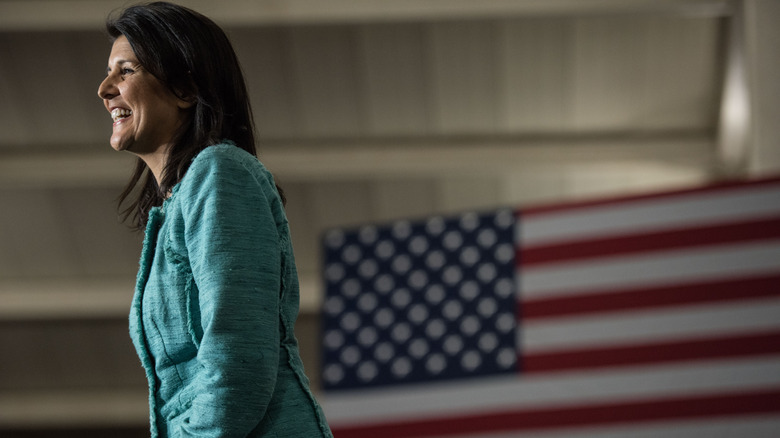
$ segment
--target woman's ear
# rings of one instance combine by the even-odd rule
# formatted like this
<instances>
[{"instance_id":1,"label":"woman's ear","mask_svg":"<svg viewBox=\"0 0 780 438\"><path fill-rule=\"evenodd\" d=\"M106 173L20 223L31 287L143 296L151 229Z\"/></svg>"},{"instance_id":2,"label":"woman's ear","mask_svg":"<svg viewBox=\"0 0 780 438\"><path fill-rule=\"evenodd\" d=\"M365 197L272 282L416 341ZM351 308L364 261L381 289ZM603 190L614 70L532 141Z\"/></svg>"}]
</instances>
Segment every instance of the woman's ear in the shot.
<instances>
[{"instance_id":1,"label":"woman's ear","mask_svg":"<svg viewBox=\"0 0 780 438\"><path fill-rule=\"evenodd\" d=\"M196 98L192 97L181 97L177 96L177 104L180 109L188 109L195 105L196 101Z\"/></svg>"},{"instance_id":2,"label":"woman's ear","mask_svg":"<svg viewBox=\"0 0 780 438\"><path fill-rule=\"evenodd\" d=\"M190 76L188 87L177 88L173 89L174 94L178 100L177 104L180 109L188 109L195 105L197 101L197 95L195 85L193 80Z\"/></svg>"}]
</instances>

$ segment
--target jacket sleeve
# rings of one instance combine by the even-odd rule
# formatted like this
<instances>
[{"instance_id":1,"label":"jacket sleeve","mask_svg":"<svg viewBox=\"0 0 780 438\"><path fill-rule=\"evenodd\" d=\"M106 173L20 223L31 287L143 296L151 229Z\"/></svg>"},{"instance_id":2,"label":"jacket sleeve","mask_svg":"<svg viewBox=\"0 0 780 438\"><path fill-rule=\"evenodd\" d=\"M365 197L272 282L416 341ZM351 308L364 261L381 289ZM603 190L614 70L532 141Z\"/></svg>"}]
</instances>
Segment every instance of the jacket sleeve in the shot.
<instances>
[{"instance_id":1,"label":"jacket sleeve","mask_svg":"<svg viewBox=\"0 0 780 438\"><path fill-rule=\"evenodd\" d=\"M208 160L197 160L191 165L188 184L180 187L178 196L188 201L181 207L185 223L185 241L198 294L202 336L197 355L198 371L193 382L197 394L182 424L180 436L209 437L246 436L259 422L266 411L274 389L279 357L280 328L279 301L281 260L279 239L268 196L274 194L267 180L258 180L235 156L216 150Z\"/></svg>"}]
</instances>

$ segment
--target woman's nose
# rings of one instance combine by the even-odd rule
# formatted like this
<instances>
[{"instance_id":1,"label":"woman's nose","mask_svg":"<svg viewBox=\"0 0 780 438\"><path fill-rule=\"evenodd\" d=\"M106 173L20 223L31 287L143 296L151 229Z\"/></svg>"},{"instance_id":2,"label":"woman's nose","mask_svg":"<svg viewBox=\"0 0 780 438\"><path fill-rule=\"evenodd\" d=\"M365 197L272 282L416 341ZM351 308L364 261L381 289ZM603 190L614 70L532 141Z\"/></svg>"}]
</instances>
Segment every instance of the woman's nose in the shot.
<instances>
[{"instance_id":1,"label":"woman's nose","mask_svg":"<svg viewBox=\"0 0 780 438\"><path fill-rule=\"evenodd\" d=\"M102 99L109 99L117 95L117 91L114 82L110 74L100 83L97 94Z\"/></svg>"}]
</instances>

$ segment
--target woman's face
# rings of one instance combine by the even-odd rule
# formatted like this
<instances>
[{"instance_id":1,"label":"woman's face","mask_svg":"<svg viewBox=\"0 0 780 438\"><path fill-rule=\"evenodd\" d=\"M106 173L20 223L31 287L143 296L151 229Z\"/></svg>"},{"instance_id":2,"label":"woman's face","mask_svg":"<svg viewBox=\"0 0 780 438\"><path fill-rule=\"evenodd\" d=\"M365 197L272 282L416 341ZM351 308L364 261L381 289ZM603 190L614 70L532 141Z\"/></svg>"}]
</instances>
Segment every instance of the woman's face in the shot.
<instances>
[{"instance_id":1,"label":"woman's face","mask_svg":"<svg viewBox=\"0 0 780 438\"><path fill-rule=\"evenodd\" d=\"M179 98L155 77L141 66L126 37L121 36L115 40L108 60L107 75L99 87L98 94L113 119L113 130L110 140L111 146L118 151L126 150L139 155L154 153L165 152L174 139L175 133L186 117L186 110L192 104Z\"/></svg>"}]
</instances>

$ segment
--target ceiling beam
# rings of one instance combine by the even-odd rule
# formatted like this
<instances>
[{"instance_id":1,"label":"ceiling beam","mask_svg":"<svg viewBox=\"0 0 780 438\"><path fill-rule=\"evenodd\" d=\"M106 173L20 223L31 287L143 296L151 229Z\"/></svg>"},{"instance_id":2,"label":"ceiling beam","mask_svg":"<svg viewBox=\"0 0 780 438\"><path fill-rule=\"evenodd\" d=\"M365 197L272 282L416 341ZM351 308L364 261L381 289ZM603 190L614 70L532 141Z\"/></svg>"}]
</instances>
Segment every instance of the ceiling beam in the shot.
<instances>
[{"instance_id":1,"label":"ceiling beam","mask_svg":"<svg viewBox=\"0 0 780 438\"><path fill-rule=\"evenodd\" d=\"M460 19L530 15L639 13L667 13L715 16L731 14L731 2L727 0L465 0L327 0L226 0L218 2L207 0L179 0L180 4L191 7L209 16L224 26L244 26L298 24ZM107 14L132 3L125 0L0 0L0 31L101 30Z\"/></svg>"},{"instance_id":2,"label":"ceiling beam","mask_svg":"<svg viewBox=\"0 0 780 438\"><path fill-rule=\"evenodd\" d=\"M0 394L0 428L11 429L59 428L74 427L100 427L104 428L141 427L148 423L148 411L147 392L145 388L86 388L58 390L48 388L35 390L3 390Z\"/></svg>"},{"instance_id":3,"label":"ceiling beam","mask_svg":"<svg viewBox=\"0 0 780 438\"><path fill-rule=\"evenodd\" d=\"M70 279L43 279L39 278L0 281L0 322L42 320L72 320L126 318L132 297L134 277L129 276L96 280ZM300 273L300 312L313 314L319 311L323 295L322 286L319 277Z\"/></svg>"},{"instance_id":4,"label":"ceiling beam","mask_svg":"<svg viewBox=\"0 0 780 438\"><path fill-rule=\"evenodd\" d=\"M620 135L573 138L562 136L538 139L489 137L468 139L438 138L397 141L369 141L261 143L261 159L272 171L286 181L309 181L406 177L414 175L429 177L446 176L456 172L468 175L497 175L564 166L668 164L713 169L717 164L717 150L713 135L704 132L657 135ZM0 188L30 187L86 187L120 185L127 182L135 160L130 154L74 152L4 155L0 161Z\"/></svg>"}]
</instances>

